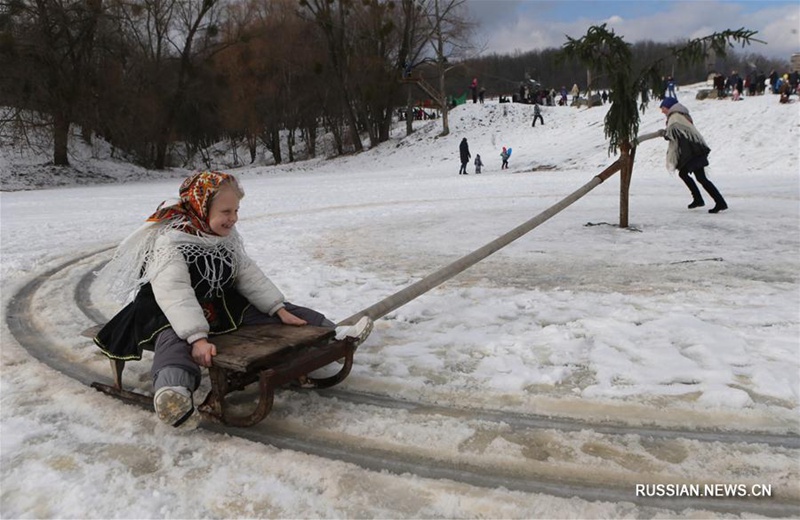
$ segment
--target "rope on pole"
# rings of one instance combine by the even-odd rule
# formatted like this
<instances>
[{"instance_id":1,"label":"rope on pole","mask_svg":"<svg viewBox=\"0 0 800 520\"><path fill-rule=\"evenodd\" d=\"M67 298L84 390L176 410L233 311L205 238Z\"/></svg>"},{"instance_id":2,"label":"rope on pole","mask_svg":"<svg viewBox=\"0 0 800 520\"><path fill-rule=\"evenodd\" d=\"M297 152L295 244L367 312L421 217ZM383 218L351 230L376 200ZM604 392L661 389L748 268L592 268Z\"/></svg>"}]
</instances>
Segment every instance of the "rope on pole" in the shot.
<instances>
[{"instance_id":1,"label":"rope on pole","mask_svg":"<svg viewBox=\"0 0 800 520\"><path fill-rule=\"evenodd\" d=\"M581 198L615 173L620 170L621 164L619 159L583 186L554 205L503 235L476 250L373 305L341 321L338 325L352 325L364 316L376 320L404 305L441 284L519 238L557 214Z\"/></svg>"}]
</instances>

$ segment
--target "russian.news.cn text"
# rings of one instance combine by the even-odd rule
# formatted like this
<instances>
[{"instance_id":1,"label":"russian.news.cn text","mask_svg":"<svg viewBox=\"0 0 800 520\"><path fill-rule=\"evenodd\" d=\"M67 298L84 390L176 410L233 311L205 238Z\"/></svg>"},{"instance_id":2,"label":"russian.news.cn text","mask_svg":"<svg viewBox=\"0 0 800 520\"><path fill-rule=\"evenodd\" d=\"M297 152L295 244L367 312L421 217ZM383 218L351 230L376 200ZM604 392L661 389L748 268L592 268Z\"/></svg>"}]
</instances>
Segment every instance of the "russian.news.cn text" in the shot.
<instances>
[{"instance_id":1,"label":"russian.news.cn text","mask_svg":"<svg viewBox=\"0 0 800 520\"><path fill-rule=\"evenodd\" d=\"M635 493L637 497L697 497L742 498L746 497L759 498L767 498L772 497L772 484L726 484L722 483L716 484L682 484L666 483L664 484L635 484Z\"/></svg>"}]
</instances>

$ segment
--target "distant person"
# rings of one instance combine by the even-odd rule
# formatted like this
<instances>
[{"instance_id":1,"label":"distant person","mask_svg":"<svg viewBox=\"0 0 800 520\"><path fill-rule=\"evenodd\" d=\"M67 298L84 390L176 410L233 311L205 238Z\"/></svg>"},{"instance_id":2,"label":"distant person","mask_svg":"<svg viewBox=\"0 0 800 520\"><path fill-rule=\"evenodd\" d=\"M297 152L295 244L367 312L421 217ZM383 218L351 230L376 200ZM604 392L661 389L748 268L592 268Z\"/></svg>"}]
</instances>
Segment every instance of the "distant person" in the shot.
<instances>
[{"instance_id":1,"label":"distant person","mask_svg":"<svg viewBox=\"0 0 800 520\"><path fill-rule=\"evenodd\" d=\"M641 89L640 95L641 97L641 103L644 107L648 107L649 103L650 93L650 91L646 85L643 85Z\"/></svg>"},{"instance_id":2,"label":"distant person","mask_svg":"<svg viewBox=\"0 0 800 520\"><path fill-rule=\"evenodd\" d=\"M717 92L717 99L721 99L725 97L725 77L721 74L716 74L713 80L714 87Z\"/></svg>"},{"instance_id":3,"label":"distant person","mask_svg":"<svg viewBox=\"0 0 800 520\"><path fill-rule=\"evenodd\" d=\"M480 155L481 154L476 154L475 161L474 159L475 173L477 174L481 174L481 169L483 165Z\"/></svg>"},{"instance_id":4,"label":"distant person","mask_svg":"<svg viewBox=\"0 0 800 520\"><path fill-rule=\"evenodd\" d=\"M679 175L691 192L693 199L687 208L691 209L704 206L704 200L695 182L689 175L693 173L697 180L715 201L715 206L708 212L713 214L728 209L726 202L715 186L706 176L704 169L709 164L708 159L710 149L695 126L687 108L681 104L674 98L666 97L660 104L661 111L667 118L667 125L664 131L664 137L669 143L667 154L667 164L670 170L679 170Z\"/></svg>"},{"instance_id":5,"label":"distant person","mask_svg":"<svg viewBox=\"0 0 800 520\"><path fill-rule=\"evenodd\" d=\"M779 98L779 103L784 104L790 102L791 86L789 82L783 82L780 87L778 92L780 97Z\"/></svg>"},{"instance_id":6,"label":"distant person","mask_svg":"<svg viewBox=\"0 0 800 520\"><path fill-rule=\"evenodd\" d=\"M468 145L467 138L463 138L460 144L459 148L461 164L461 167L459 171L459 174L467 175L468 174L466 170L467 164L471 156Z\"/></svg>"},{"instance_id":7,"label":"distant person","mask_svg":"<svg viewBox=\"0 0 800 520\"><path fill-rule=\"evenodd\" d=\"M778 73L773 69L768 76L770 89L771 93L776 94L777 94L777 87Z\"/></svg>"},{"instance_id":8,"label":"distant person","mask_svg":"<svg viewBox=\"0 0 800 520\"><path fill-rule=\"evenodd\" d=\"M756 95L764 95L766 90L767 76L763 71L759 71L758 75L756 77Z\"/></svg>"},{"instance_id":9,"label":"distant person","mask_svg":"<svg viewBox=\"0 0 800 520\"><path fill-rule=\"evenodd\" d=\"M745 80L744 85L745 90L746 90L748 95L752 96L756 96L756 88L757 86L755 73L750 73Z\"/></svg>"},{"instance_id":10,"label":"distant person","mask_svg":"<svg viewBox=\"0 0 800 520\"><path fill-rule=\"evenodd\" d=\"M478 94L479 98L479 102L480 104L484 104L485 93L486 89L483 87L481 87Z\"/></svg>"},{"instance_id":11,"label":"distant person","mask_svg":"<svg viewBox=\"0 0 800 520\"><path fill-rule=\"evenodd\" d=\"M606 90L604 90L601 96L603 104L606 104L608 100L609 96Z\"/></svg>"},{"instance_id":12,"label":"distant person","mask_svg":"<svg viewBox=\"0 0 800 520\"><path fill-rule=\"evenodd\" d=\"M477 97L478 89L478 81L476 76L472 81L470 88L472 92L472 97L474 105L478 101Z\"/></svg>"},{"instance_id":13,"label":"distant person","mask_svg":"<svg viewBox=\"0 0 800 520\"><path fill-rule=\"evenodd\" d=\"M510 155L511 154L507 151L506 147L503 147L500 155L502 160L501 169L507 169L508 167L508 162Z\"/></svg>"},{"instance_id":14,"label":"distant person","mask_svg":"<svg viewBox=\"0 0 800 520\"><path fill-rule=\"evenodd\" d=\"M576 82L571 89L571 93L573 96L573 103L577 102L578 98L579 98L580 90Z\"/></svg>"},{"instance_id":15,"label":"distant person","mask_svg":"<svg viewBox=\"0 0 800 520\"><path fill-rule=\"evenodd\" d=\"M537 119L540 120L542 125L544 124L544 123L540 108L538 104L534 104L534 115L533 122L532 126L535 127Z\"/></svg>"},{"instance_id":16,"label":"distant person","mask_svg":"<svg viewBox=\"0 0 800 520\"><path fill-rule=\"evenodd\" d=\"M668 76L667 81L667 96L670 97L677 99L677 96L675 92L676 84L675 80L672 76Z\"/></svg>"}]
</instances>

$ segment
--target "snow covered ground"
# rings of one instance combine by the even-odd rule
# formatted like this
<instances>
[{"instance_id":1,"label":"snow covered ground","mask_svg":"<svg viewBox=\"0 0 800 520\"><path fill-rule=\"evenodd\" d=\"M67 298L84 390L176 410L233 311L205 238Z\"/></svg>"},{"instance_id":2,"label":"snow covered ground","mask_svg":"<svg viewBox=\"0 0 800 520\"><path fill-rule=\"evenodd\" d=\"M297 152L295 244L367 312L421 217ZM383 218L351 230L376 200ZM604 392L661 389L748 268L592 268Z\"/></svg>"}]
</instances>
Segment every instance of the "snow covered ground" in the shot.
<instances>
[{"instance_id":1,"label":"snow covered ground","mask_svg":"<svg viewBox=\"0 0 800 520\"><path fill-rule=\"evenodd\" d=\"M615 176L526 236L434 290L378 321L342 388L456 408L464 407L656 426L799 433L800 386L800 104L779 105L774 95L736 101L694 100L697 85L678 92L712 149L710 173L731 209L713 216L704 209L687 210L691 198L681 180L664 169L666 142L656 138L638 149L631 191L630 229L618 229L619 181ZM440 121L416 123L417 132L405 139L399 126L391 141L357 156L235 169L246 191L238 225L250 253L291 301L316 308L335 320L349 316L479 247L558 202L612 163L603 134L604 109L543 108L544 126L531 127L532 107L492 102L464 105L451 112L451 135L439 138ZM180 518L197 517L616 517L646 514L632 505L475 488L412 476L370 472L352 465L204 431L177 435L145 411L122 405L44 366L20 346L3 320L0 391L0 514L4 517ZM117 161L83 158L89 169L126 182L93 186L55 179L54 183L73 186L1 193L2 299L5 317L11 299L31 278L79 255L112 246L133 230L162 200L177 195L179 171L166 178ZM60 352L106 377L107 362L78 332L91 324L64 294L54 294L37 303L40 320ZM323 418L350 433L388 442L401 435L417 444L463 444L477 434L470 426L443 419L438 427L386 427L369 408ZM290 419L313 425L324 416L314 399L299 406L289 397L263 424L268 428ZM483 175L458 176L458 144L464 136L485 164ZM0 155L3 190L25 186L19 175L20 156L6 149ZM771 478L797 479L797 460L789 456L776 461ZM664 119L654 102L642 118L641 134L663 128ZM109 317L119 306L93 285L93 304ZM147 392L147 366L127 368L130 383ZM500 171L500 147L513 147L509 170ZM716 458L721 467L736 465L736 453Z\"/></svg>"}]
</instances>

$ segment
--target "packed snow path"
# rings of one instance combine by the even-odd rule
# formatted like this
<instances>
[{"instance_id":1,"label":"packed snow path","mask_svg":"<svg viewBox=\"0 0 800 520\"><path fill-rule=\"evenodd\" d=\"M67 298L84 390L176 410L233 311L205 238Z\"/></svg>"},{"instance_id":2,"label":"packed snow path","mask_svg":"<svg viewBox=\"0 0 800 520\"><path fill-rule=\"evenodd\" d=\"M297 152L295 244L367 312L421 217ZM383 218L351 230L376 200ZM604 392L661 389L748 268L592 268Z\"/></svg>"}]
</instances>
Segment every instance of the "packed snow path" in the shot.
<instances>
[{"instance_id":1,"label":"packed snow path","mask_svg":"<svg viewBox=\"0 0 800 520\"><path fill-rule=\"evenodd\" d=\"M679 476L701 482L725 482L725 469L714 462L724 454L751 458L755 447L761 460L771 463L750 468L755 478L764 479L776 457L792 459L800 454L800 437L756 432L685 430L632 426L611 422L599 423L471 408L453 408L372 395L349 390L283 394L274 420L265 425L243 430L205 423L207 429L278 447L352 463L371 470L414 474L424 478L447 479L477 486L546 494L567 498L578 497L591 501L629 501L646 508L694 509L729 513L748 512L767 516L786 517L800 515L800 498L790 485L774 488L775 499L754 499L681 497L667 500L649 497L631 497L630 489L638 483L655 479L666 482ZM63 343L50 339L64 332L63 325L42 320L48 305L77 307L89 320L104 321L105 316L91 302L91 283L108 249L71 259L35 277L13 297L6 319L13 336L35 357L65 375L89 384L95 380L107 380L108 374L97 373L96 363L81 361L63 350ZM390 440L353 427L365 405L369 407L370 421L388 432L408 429L411 423L416 431L414 437L393 436ZM449 434L470 427L482 433L470 441L470 449L453 450L448 443ZM501 439L529 446L528 453L487 453L488 446ZM625 470L609 470L607 460L618 462ZM665 462L662 468L648 460L647 453ZM743 477L739 470L728 478L741 482ZM109 397L107 407L124 406ZM74 351L86 350L68 340ZM146 381L146 371L139 374L138 381ZM254 404L245 395L242 406ZM699 466L707 472L702 476L695 472ZM675 473L685 464L687 473ZM784 480L779 472L774 479Z\"/></svg>"}]
</instances>

